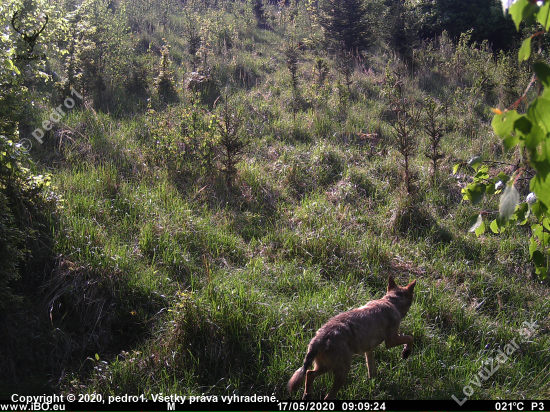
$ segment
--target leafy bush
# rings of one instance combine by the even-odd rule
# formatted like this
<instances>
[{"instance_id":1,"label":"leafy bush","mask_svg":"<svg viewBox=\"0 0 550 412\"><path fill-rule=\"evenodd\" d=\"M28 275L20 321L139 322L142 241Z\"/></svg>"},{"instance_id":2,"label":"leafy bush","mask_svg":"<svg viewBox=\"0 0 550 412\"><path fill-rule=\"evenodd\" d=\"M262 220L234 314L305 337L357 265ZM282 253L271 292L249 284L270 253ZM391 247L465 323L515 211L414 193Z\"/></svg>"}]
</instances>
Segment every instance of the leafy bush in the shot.
<instances>
[{"instance_id":1,"label":"leafy bush","mask_svg":"<svg viewBox=\"0 0 550 412\"><path fill-rule=\"evenodd\" d=\"M0 265L0 307L6 307L14 297L10 289L11 282L19 278L22 263L34 252L39 256L39 252L27 249L30 245L37 247L33 240L39 236L37 231L38 223L43 220L43 214L48 210L43 194L44 189L50 185L50 176L34 175L25 165L32 164L23 148L10 140L6 136L0 135L0 251L2 258Z\"/></svg>"},{"instance_id":2,"label":"leafy bush","mask_svg":"<svg viewBox=\"0 0 550 412\"><path fill-rule=\"evenodd\" d=\"M51 23L47 20L49 31L44 31L43 40L45 45L37 46L35 52L49 48L53 54L59 51L57 42L51 40L52 33L60 34L60 24L56 19L58 15L54 8L42 1L30 2L9 1L2 4L0 46L0 82L2 89L0 96L0 298L0 307L7 309L16 297L14 291L15 281L23 275L33 275L36 269L35 265L46 267L50 251L46 248L49 243L46 239L48 229L44 227L49 213L55 210L47 198L46 190L50 183L50 175L36 175L34 164L28 154L29 142L19 141L19 130L26 121L25 107L31 104L31 95L29 88L47 75L39 72L38 66L32 59L30 63L18 58L28 53L28 43L12 29L13 21L9 20L19 12L25 31L34 26L43 27L46 14L50 16ZM37 282L25 280L25 287L21 287L21 292L37 287ZM9 316L10 311L2 310L2 316Z\"/></svg>"},{"instance_id":3,"label":"leafy bush","mask_svg":"<svg viewBox=\"0 0 550 412\"><path fill-rule=\"evenodd\" d=\"M14 297L9 287L10 283L19 278L19 265L24 256L23 246L25 241L25 233L18 228L15 224L15 219L12 212L9 207L7 198L4 193L0 193L0 253L3 257L0 263L0 307L4 307L8 305Z\"/></svg>"},{"instance_id":4,"label":"leafy bush","mask_svg":"<svg viewBox=\"0 0 550 412\"><path fill-rule=\"evenodd\" d=\"M490 229L495 233L503 233L511 223L523 225L530 221L532 232L529 248L529 253L538 274L543 280L547 277L549 266L550 236L550 155L547 148L550 141L550 101L549 97L550 83L550 66L541 60L533 64L534 75L522 97L507 110L493 109L495 114L492 124L495 134L501 137L505 151L519 150L528 154L527 158L522 157L511 174L500 172L491 178L488 165L479 157L475 157L468 163L476 172L473 182L463 189L464 199L469 200L475 205L480 203L486 195L502 194L499 209L499 216L490 223ZM519 61L530 59L531 51L531 43L533 38L545 36L550 27L549 13L550 9L550 1L535 5L527 0L519 0L510 7L509 11L518 29L524 20L528 23L542 25L542 30L524 40L518 54ZM545 89L543 93L532 100L525 114L519 114L516 108L537 79ZM515 187L524 173L532 175L529 186L532 192L520 203L520 194ZM483 217L488 214L482 212L476 217L472 217L470 231L480 235L485 231L486 227ZM456 172L460 165L455 165Z\"/></svg>"}]
</instances>

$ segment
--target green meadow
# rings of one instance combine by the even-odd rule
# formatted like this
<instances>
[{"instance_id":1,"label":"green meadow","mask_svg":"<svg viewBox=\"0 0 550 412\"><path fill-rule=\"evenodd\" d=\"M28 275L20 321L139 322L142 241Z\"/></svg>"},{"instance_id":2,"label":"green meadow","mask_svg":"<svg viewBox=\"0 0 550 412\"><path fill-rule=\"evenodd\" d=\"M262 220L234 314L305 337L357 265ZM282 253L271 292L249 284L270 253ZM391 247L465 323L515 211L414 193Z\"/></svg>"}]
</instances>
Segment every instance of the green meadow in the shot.
<instances>
[{"instance_id":1,"label":"green meadow","mask_svg":"<svg viewBox=\"0 0 550 412\"><path fill-rule=\"evenodd\" d=\"M416 279L415 300L399 331L415 338L411 357L401 360L401 348L374 350L379 376L369 380L365 358L355 357L345 386L337 394L343 399L463 399L465 385L474 389L470 399L544 399L550 396L549 346L550 306L548 282L537 277L529 257L530 227L511 227L499 235L488 230L479 237L469 231L472 216L499 213L498 195L475 206L461 193L475 173L467 161L481 155L492 176L512 170L523 154L518 150L506 152L491 126L492 108L505 109L522 94L532 75L529 63L515 64L518 49L494 50L488 42L477 41L471 31L457 38L445 33L413 42L410 51L395 50L382 34L387 1L371 1L372 39L361 53L342 52L327 43L311 1L264 4L261 22L251 2L126 2L84 1L78 24L68 24L69 35L47 65L60 76L49 82L38 80L26 85L34 99L19 122L19 137L30 139L34 172L52 175L40 221L41 241L33 244L18 280L9 283L17 300L5 306L5 321L0 329L9 339L0 355L2 393L62 393L218 395L274 395L279 399L300 398L302 393L290 394L285 385L302 363L308 343L318 328L335 315L384 296L389 274L402 286ZM404 106L421 108L417 127L409 133L410 154L407 171L395 138L401 117L392 102L395 95ZM70 85L84 97L46 132L41 145L31 134L68 95ZM431 158L426 107L430 98L439 109L435 121L442 130L436 171ZM479 378L489 358L495 358L512 340L519 346L488 379ZM332 375L316 379L314 397L324 397L332 384ZM64 16L74 9L74 1L53 1ZM530 193L527 179L516 184L522 200ZM75 69L70 73L68 59L72 56Z\"/></svg>"}]
</instances>

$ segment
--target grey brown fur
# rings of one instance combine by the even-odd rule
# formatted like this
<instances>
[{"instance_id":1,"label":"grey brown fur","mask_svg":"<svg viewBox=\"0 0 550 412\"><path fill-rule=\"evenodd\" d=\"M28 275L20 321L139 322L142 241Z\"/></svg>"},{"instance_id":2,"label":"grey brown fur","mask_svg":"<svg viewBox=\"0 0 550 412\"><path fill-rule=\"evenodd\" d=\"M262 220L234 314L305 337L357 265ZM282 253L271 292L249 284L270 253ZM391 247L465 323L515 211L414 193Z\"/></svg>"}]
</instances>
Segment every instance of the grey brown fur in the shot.
<instances>
[{"instance_id":1,"label":"grey brown fur","mask_svg":"<svg viewBox=\"0 0 550 412\"><path fill-rule=\"evenodd\" d=\"M373 350L385 340L387 349L400 345L405 344L402 354L402 358L407 358L412 351L413 337L406 335L398 335L399 326L409 309L412 303L415 280L405 287L397 286L391 276L389 277L387 293L383 298L372 301L361 307L339 314L331 319L317 331L316 336L310 341L303 366L294 373L288 384L288 388L292 392L296 391L302 384L305 378L305 391L302 399L311 399L313 382L316 377L330 371L334 373L334 382L330 392L326 395L325 400L334 399L339 389L343 386L351 365L351 359L354 354L365 353L370 378L376 377L376 366L374 360ZM313 363L314 369L308 370Z\"/></svg>"}]
</instances>

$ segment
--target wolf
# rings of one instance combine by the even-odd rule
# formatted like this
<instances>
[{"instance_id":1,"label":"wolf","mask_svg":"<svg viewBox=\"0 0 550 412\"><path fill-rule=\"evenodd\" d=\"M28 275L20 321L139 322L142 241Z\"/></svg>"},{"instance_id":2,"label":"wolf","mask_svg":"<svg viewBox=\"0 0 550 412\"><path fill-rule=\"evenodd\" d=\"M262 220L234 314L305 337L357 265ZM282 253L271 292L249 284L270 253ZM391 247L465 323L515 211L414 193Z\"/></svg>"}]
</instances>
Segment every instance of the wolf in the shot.
<instances>
[{"instance_id":1,"label":"wolf","mask_svg":"<svg viewBox=\"0 0 550 412\"><path fill-rule=\"evenodd\" d=\"M407 313L412 303L416 279L405 287L398 286L390 274L388 282L387 294L380 299L371 301L364 306L341 313L331 319L318 330L309 344L303 366L296 371L288 383L289 392L295 392L303 383L305 378L305 391L302 399L311 399L314 379L327 372L332 371L334 375L334 383L324 400L334 399L338 391L343 385L351 366L352 354L365 353L370 378L376 377L376 368L373 351L380 344L385 341L387 349L400 345L405 345L401 356L406 359L412 352L413 336L398 335L398 329L402 320ZM308 370L313 363L314 369Z\"/></svg>"}]
</instances>

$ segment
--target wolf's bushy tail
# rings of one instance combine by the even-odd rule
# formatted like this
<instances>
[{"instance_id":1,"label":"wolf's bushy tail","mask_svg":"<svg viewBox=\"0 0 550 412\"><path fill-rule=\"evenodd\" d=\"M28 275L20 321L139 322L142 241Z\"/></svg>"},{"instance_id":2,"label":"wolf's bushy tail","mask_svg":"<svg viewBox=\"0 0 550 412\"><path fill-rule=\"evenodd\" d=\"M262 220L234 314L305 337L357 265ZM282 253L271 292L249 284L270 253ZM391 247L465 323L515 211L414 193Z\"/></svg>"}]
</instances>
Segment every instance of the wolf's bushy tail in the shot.
<instances>
[{"instance_id":1,"label":"wolf's bushy tail","mask_svg":"<svg viewBox=\"0 0 550 412\"><path fill-rule=\"evenodd\" d=\"M295 372L291 378L288 383L288 388L290 392L296 391L303 383L305 379L306 373L309 368L317 355L318 350L318 346L315 341L310 344L309 350L305 357L303 366L297 370Z\"/></svg>"}]
</instances>

